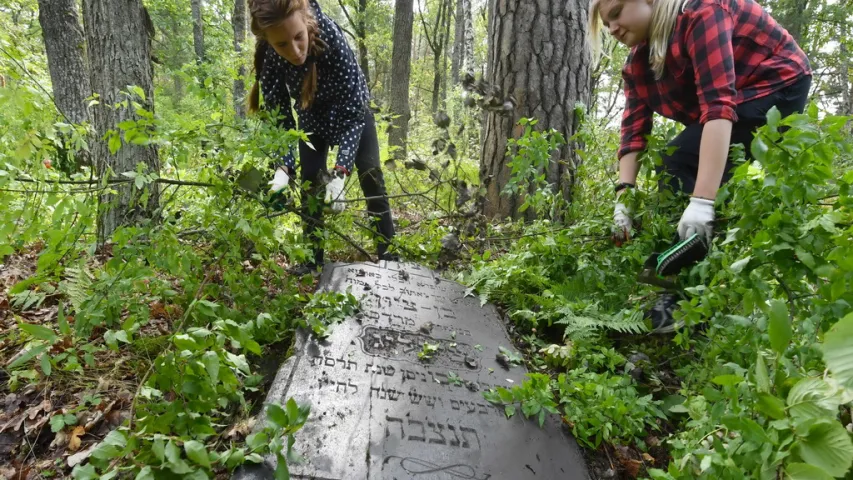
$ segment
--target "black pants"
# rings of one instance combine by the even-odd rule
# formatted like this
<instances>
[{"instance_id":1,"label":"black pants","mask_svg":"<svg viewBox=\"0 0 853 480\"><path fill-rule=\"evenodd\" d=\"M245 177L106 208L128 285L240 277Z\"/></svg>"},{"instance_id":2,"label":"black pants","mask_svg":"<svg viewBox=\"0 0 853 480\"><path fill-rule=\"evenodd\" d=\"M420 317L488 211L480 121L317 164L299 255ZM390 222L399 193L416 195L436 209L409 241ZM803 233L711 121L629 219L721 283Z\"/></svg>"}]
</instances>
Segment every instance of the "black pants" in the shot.
<instances>
[{"instance_id":1,"label":"black pants","mask_svg":"<svg viewBox=\"0 0 853 480\"><path fill-rule=\"evenodd\" d=\"M775 105L783 118L794 113L802 113L807 102L809 89L811 85L812 76L804 76L795 83L783 89L761 98L738 105L736 109L738 121L733 124L730 145L741 143L745 148L746 161L752 160L751 145L755 131L766 123L766 114ZM659 188L690 194L694 192L698 171L700 146L704 125L696 123L687 127L667 145L678 147L672 154L662 154L663 166L657 168L659 174L662 170L670 175L663 175L659 183ZM728 158L722 181L723 184L730 180L734 166Z\"/></svg>"},{"instance_id":2,"label":"black pants","mask_svg":"<svg viewBox=\"0 0 853 480\"><path fill-rule=\"evenodd\" d=\"M383 175L380 166L379 146L373 114L365 107L365 124L355 158L355 172L365 197L379 197L367 201L368 214L371 219L371 226L377 239L377 252L380 257L385 253L395 233ZM306 239L312 246L315 261L318 266L324 263L323 243L324 222L323 217L323 199L325 192L324 182L320 181L321 173L326 171L329 146L326 140L316 135L310 135L309 139L315 150L300 141L299 150L302 183L309 181L312 187L302 191L303 232Z\"/></svg>"}]
</instances>

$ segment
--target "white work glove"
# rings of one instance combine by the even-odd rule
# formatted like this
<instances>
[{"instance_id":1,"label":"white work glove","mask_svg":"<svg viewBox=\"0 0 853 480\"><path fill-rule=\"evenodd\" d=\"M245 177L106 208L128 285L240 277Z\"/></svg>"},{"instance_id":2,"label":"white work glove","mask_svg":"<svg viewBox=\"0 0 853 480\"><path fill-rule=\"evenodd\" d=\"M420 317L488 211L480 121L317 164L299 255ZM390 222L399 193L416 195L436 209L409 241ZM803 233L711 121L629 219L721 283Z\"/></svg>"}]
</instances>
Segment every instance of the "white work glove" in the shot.
<instances>
[{"instance_id":1,"label":"white work glove","mask_svg":"<svg viewBox=\"0 0 853 480\"><path fill-rule=\"evenodd\" d=\"M326 186L325 203L331 203L331 208L334 213L339 213L344 211L346 204L340 200L344 200L343 192L345 183L343 174L333 170L332 172L332 179Z\"/></svg>"},{"instance_id":2,"label":"white work glove","mask_svg":"<svg viewBox=\"0 0 853 480\"><path fill-rule=\"evenodd\" d=\"M715 218L714 201L708 199L696 197L691 197L690 202L684 212L678 225L678 232L679 236L683 241L696 233L706 242L706 245L710 245L713 229L713 222Z\"/></svg>"},{"instance_id":3,"label":"white work glove","mask_svg":"<svg viewBox=\"0 0 853 480\"><path fill-rule=\"evenodd\" d=\"M632 229L632 225L631 212L626 205L621 202L617 201L614 210L613 216L615 228L615 234L622 240L626 240L628 239Z\"/></svg>"},{"instance_id":4,"label":"white work glove","mask_svg":"<svg viewBox=\"0 0 853 480\"><path fill-rule=\"evenodd\" d=\"M285 172L283 168L279 168L275 170L274 179L267 183L271 186L269 192L274 193L278 192L289 185L289 175Z\"/></svg>"}]
</instances>

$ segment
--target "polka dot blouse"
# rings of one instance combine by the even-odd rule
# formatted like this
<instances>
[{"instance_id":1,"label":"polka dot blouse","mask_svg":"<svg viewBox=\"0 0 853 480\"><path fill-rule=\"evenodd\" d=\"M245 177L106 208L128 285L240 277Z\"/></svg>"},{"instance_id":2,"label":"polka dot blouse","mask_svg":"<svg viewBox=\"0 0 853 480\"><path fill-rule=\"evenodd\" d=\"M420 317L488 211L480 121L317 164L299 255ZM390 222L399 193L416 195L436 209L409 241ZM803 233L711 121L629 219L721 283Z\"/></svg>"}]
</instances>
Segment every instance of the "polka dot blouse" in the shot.
<instances>
[{"instance_id":1,"label":"polka dot blouse","mask_svg":"<svg viewBox=\"0 0 853 480\"><path fill-rule=\"evenodd\" d=\"M270 45L265 54L260 80L264 109L268 111L279 109L282 117L279 127L291 129L296 128L290 107L290 99L296 100L294 107L298 116L301 130L313 135L318 135L330 145L339 145L336 165L351 171L364 126L364 117L369 95L363 75L352 51L346 43L343 32L339 26L322 12L316 0L310 0L310 5L313 9L318 22L320 38L329 46L319 57L310 57L302 66L294 66L278 55ZM312 60L317 64L318 84L313 104L306 110L302 110L299 99L303 81ZM295 165L293 149L280 156L277 166L285 165L292 171Z\"/></svg>"}]
</instances>

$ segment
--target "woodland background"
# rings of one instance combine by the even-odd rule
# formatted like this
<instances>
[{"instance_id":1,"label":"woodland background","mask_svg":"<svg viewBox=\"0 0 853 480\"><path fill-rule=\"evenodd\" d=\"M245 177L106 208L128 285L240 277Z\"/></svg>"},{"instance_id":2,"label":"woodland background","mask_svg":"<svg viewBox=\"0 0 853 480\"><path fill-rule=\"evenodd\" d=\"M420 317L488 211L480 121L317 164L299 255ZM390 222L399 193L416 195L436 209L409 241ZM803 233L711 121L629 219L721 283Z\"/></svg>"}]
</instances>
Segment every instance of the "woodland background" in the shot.
<instances>
[{"instance_id":1,"label":"woodland background","mask_svg":"<svg viewBox=\"0 0 853 480\"><path fill-rule=\"evenodd\" d=\"M661 289L636 281L645 258L670 241L686 199L656 192L658 153L681 126L658 118L636 192L630 192L640 227L632 241L618 247L609 239L625 47L608 41L602 60L593 62L586 48L586 2L549 0L322 0L321 7L344 28L370 87L398 234L394 248L404 259L427 265L468 286L470 294L499 305L521 355L506 358L532 371L525 384L484 394L512 415L558 414L585 449L593 478L851 478L853 371L853 219L851 215L851 3L793 0L760 2L794 35L813 63L814 78L808 111L782 120L774 111L752 144L734 148L735 158L751 147L757 161L742 165L721 194L714 247L708 258L677 279L684 296L678 315L689 326L668 337L649 336L643 315ZM0 473L8 478L224 478L236 467L271 451L283 456L277 475L286 479L292 437L311 414L307 404L262 405L266 388L289 350L295 328L310 328L319 336L359 307L352 294L314 293L314 279L289 276L285 269L309 257L296 212L269 210L264 194L245 190L243 173L254 167L269 175L269 153L297 141L304 133L280 130L245 112L245 96L254 79L245 0L0 0L0 435ZM358 186L348 189L349 209L328 221L328 256L335 260L367 260L373 250ZM272 422L263 431L252 431L263 408Z\"/></svg>"}]
</instances>

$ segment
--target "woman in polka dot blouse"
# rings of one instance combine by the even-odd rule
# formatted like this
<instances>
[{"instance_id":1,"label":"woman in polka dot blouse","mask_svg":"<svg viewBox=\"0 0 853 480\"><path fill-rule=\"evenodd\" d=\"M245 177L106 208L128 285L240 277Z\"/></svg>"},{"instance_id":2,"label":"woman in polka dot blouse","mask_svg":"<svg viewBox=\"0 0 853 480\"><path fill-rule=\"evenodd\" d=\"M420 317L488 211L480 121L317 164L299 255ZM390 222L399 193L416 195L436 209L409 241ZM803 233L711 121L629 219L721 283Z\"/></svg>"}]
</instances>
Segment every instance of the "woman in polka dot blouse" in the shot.
<instances>
[{"instance_id":1,"label":"woman in polka dot blouse","mask_svg":"<svg viewBox=\"0 0 853 480\"><path fill-rule=\"evenodd\" d=\"M313 271L323 265L323 213L322 202L310 201L325 189L325 203L331 203L331 211L343 212L344 182L355 166L364 196L368 198L367 208L377 234L379 259L396 260L387 251L394 228L379 158L379 147L373 115L367 106L369 95L363 75L338 25L322 12L316 0L249 0L252 31L256 37L255 65L256 81L249 98L249 111L256 112L261 108L259 96L263 95L263 111L279 115L279 126L289 129L296 127L291 110L291 97L300 123L299 128L308 133L310 144L299 141L300 176L303 184L307 181L313 186L302 192L303 231L314 249L314 262L306 266ZM287 151L275 160L275 173L269 190L273 193L283 193L295 171L294 151ZM339 145L336 164L330 171L331 181L323 182L329 147Z\"/></svg>"}]
</instances>

